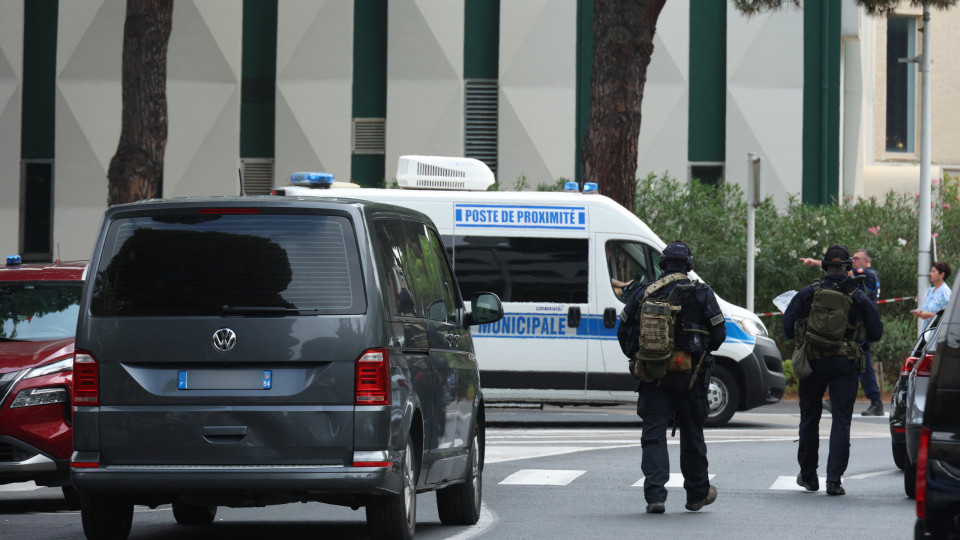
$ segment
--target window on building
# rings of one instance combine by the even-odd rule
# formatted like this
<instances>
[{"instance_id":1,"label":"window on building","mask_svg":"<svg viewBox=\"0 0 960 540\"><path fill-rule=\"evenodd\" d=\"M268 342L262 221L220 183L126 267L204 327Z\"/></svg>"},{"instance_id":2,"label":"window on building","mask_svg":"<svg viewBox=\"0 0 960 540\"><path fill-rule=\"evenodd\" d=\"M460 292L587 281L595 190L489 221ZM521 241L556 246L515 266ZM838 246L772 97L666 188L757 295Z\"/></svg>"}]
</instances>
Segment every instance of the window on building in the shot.
<instances>
[{"instance_id":1,"label":"window on building","mask_svg":"<svg viewBox=\"0 0 960 540\"><path fill-rule=\"evenodd\" d=\"M898 152L911 153L915 152L916 69L914 64L903 62L902 60L914 57L916 53L917 18L911 17L890 17L887 22L887 82L885 147L887 152Z\"/></svg>"},{"instance_id":2,"label":"window on building","mask_svg":"<svg viewBox=\"0 0 960 540\"><path fill-rule=\"evenodd\" d=\"M690 163L689 176L690 180L697 179L701 184L712 185L718 185L723 182L724 168L724 163Z\"/></svg>"}]
</instances>

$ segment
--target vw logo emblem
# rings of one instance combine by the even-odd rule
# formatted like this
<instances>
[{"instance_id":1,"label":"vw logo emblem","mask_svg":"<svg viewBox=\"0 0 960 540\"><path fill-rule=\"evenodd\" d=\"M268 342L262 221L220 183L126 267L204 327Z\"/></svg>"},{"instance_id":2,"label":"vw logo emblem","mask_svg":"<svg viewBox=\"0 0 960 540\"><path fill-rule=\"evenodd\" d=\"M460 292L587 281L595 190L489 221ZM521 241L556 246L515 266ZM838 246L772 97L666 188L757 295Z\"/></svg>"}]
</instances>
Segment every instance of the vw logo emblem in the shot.
<instances>
[{"instance_id":1,"label":"vw logo emblem","mask_svg":"<svg viewBox=\"0 0 960 540\"><path fill-rule=\"evenodd\" d=\"M212 339L214 348L221 352L225 352L229 351L235 347L237 340L235 332L227 327L216 331L213 335Z\"/></svg>"}]
</instances>

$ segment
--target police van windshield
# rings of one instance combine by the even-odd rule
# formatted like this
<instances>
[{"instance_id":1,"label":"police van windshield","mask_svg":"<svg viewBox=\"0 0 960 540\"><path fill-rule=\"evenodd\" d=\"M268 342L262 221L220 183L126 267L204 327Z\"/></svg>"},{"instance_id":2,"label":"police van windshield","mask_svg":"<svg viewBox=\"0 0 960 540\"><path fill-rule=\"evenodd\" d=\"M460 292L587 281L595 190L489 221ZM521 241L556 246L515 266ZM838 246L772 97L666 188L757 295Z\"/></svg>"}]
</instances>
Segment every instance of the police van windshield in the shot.
<instances>
[{"instance_id":1,"label":"police van windshield","mask_svg":"<svg viewBox=\"0 0 960 540\"><path fill-rule=\"evenodd\" d=\"M362 275L353 228L349 220L340 216L290 214L214 215L173 215L121 218L111 223L98 267L91 299L91 313L96 316L151 316L230 315L269 316L274 315L357 314L365 311Z\"/></svg>"}]
</instances>

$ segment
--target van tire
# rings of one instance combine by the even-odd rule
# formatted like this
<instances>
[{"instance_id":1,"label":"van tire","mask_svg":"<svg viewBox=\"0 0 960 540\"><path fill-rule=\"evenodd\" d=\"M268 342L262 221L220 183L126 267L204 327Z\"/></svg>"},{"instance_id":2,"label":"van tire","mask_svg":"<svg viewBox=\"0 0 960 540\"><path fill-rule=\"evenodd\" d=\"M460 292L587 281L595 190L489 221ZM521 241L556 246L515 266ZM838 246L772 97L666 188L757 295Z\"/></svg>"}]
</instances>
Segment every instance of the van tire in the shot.
<instances>
[{"instance_id":1,"label":"van tire","mask_svg":"<svg viewBox=\"0 0 960 540\"><path fill-rule=\"evenodd\" d=\"M709 410L705 425L709 427L719 427L725 425L732 417L736 411L739 403L739 388L735 379L727 370L719 365L715 365L712 369L712 375L707 395Z\"/></svg>"},{"instance_id":2,"label":"van tire","mask_svg":"<svg viewBox=\"0 0 960 540\"><path fill-rule=\"evenodd\" d=\"M408 440L402 461L401 470L402 481L400 494L376 496L370 498L366 506L366 520L369 536L374 539L381 540L413 540L416 526L416 487L419 464L412 442Z\"/></svg>"},{"instance_id":3,"label":"van tire","mask_svg":"<svg viewBox=\"0 0 960 540\"><path fill-rule=\"evenodd\" d=\"M197 505L184 503L177 501L172 504L173 515L179 525L208 525L212 523L215 518L217 511L217 505Z\"/></svg>"},{"instance_id":4,"label":"van tire","mask_svg":"<svg viewBox=\"0 0 960 540\"><path fill-rule=\"evenodd\" d=\"M916 478L917 472L916 467L916 463L913 463L908 456L905 461L904 474L904 491L908 498L915 499L916 495Z\"/></svg>"},{"instance_id":5,"label":"van tire","mask_svg":"<svg viewBox=\"0 0 960 540\"><path fill-rule=\"evenodd\" d=\"M482 466L483 444L479 428L475 426L473 436L472 445L469 455L469 468L465 482L438 490L436 494L439 515L441 522L445 525L474 525L479 521L482 499Z\"/></svg>"},{"instance_id":6,"label":"van tire","mask_svg":"<svg viewBox=\"0 0 960 540\"><path fill-rule=\"evenodd\" d=\"M126 497L122 495L90 494L81 494L81 516L84 533L88 540L127 540L131 529L133 513L133 503Z\"/></svg>"}]
</instances>

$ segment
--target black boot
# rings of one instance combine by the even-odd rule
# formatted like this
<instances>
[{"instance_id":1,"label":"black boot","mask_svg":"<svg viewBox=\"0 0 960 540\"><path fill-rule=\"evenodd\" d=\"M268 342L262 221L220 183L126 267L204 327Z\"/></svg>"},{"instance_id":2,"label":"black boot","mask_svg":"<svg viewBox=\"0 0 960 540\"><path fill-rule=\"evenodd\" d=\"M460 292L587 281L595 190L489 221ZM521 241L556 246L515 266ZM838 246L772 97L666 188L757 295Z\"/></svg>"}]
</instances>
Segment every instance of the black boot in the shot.
<instances>
[{"instance_id":1,"label":"black boot","mask_svg":"<svg viewBox=\"0 0 960 540\"><path fill-rule=\"evenodd\" d=\"M884 409L881 401L873 401L869 407L865 410L861 412L862 416L884 416Z\"/></svg>"}]
</instances>

